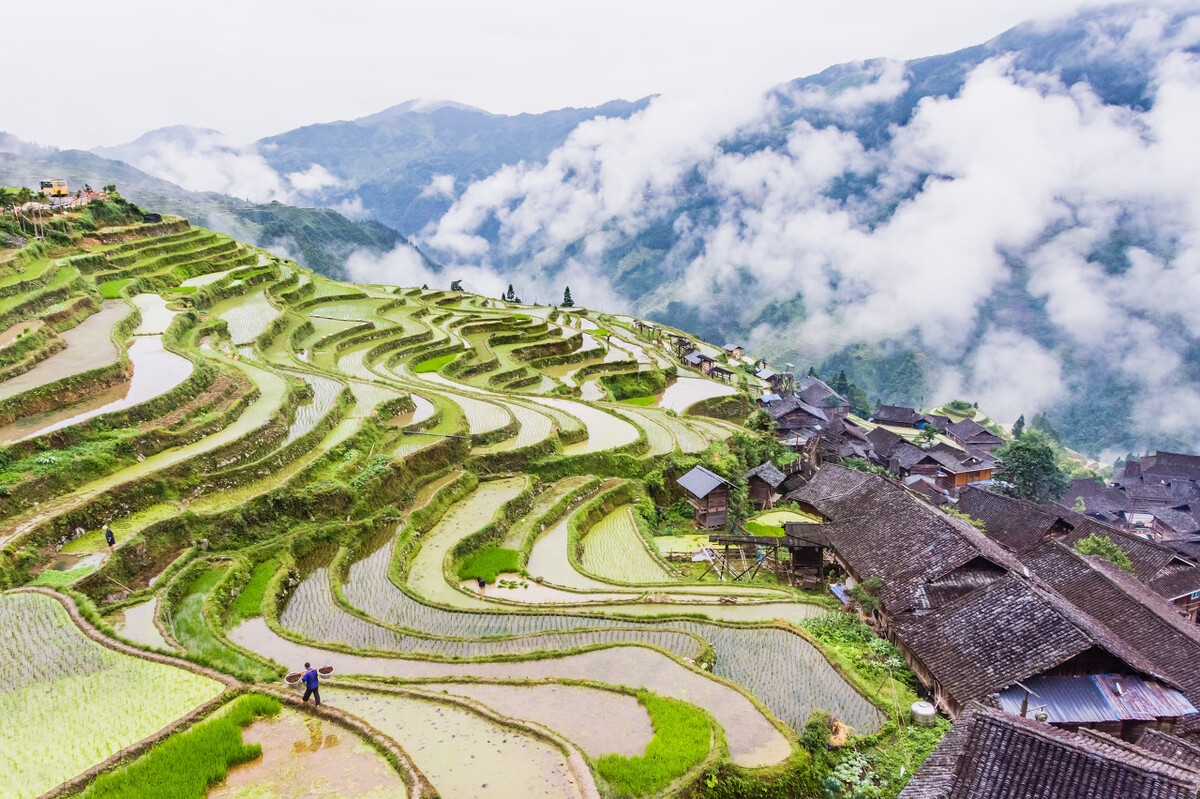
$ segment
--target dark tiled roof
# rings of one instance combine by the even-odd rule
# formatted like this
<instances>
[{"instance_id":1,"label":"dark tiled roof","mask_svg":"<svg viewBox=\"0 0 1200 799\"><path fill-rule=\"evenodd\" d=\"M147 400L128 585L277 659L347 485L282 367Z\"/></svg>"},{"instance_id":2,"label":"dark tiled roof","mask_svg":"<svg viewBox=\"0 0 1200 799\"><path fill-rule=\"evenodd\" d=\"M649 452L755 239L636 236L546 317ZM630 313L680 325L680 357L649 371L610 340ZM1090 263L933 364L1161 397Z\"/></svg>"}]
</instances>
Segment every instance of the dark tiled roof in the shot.
<instances>
[{"instance_id":1,"label":"dark tiled roof","mask_svg":"<svg viewBox=\"0 0 1200 799\"><path fill-rule=\"evenodd\" d=\"M957 509L985 523L987 535L1019 554L1036 546L1059 524L1065 532L1066 526L1061 515L1041 506L981 489L968 487L961 492Z\"/></svg>"},{"instance_id":2,"label":"dark tiled roof","mask_svg":"<svg viewBox=\"0 0 1200 799\"><path fill-rule=\"evenodd\" d=\"M768 461L749 471L744 475L744 479L748 480L752 477L757 476L773 488L778 487L784 480L786 476L785 474Z\"/></svg>"},{"instance_id":3,"label":"dark tiled roof","mask_svg":"<svg viewBox=\"0 0 1200 799\"><path fill-rule=\"evenodd\" d=\"M813 406L820 407L827 407L827 401L830 396L834 397L839 405L848 405L847 401L825 383L817 378L807 376L801 379L797 393L800 399Z\"/></svg>"},{"instance_id":4,"label":"dark tiled roof","mask_svg":"<svg viewBox=\"0 0 1200 799\"><path fill-rule=\"evenodd\" d=\"M1153 511L1155 518L1167 526L1177 534L1182 535L1190 535L1200 531L1200 523L1196 519L1193 513L1172 508L1160 508Z\"/></svg>"},{"instance_id":5,"label":"dark tiled roof","mask_svg":"<svg viewBox=\"0 0 1200 799\"><path fill-rule=\"evenodd\" d=\"M921 605L923 584L940 577L980 557L1004 569L1021 570L1021 564L1009 553L965 522L934 509L897 484L884 478L834 465L826 465L806 485L788 496L811 504L828 519L829 537L838 552L864 580L877 575L886 582L878 595L889 613L899 613Z\"/></svg>"},{"instance_id":6,"label":"dark tiled roof","mask_svg":"<svg viewBox=\"0 0 1200 799\"><path fill-rule=\"evenodd\" d=\"M796 396L784 398L779 402L770 404L767 409L772 418L777 420L797 410L801 410L818 421L829 422L829 416L821 409L809 404Z\"/></svg>"},{"instance_id":7,"label":"dark tiled roof","mask_svg":"<svg viewBox=\"0 0 1200 799\"><path fill-rule=\"evenodd\" d=\"M1143 457L1140 462L1142 475L1158 477L1164 476L1181 477L1194 481L1200 481L1200 456L1159 451L1153 456Z\"/></svg>"},{"instance_id":8,"label":"dark tiled roof","mask_svg":"<svg viewBox=\"0 0 1200 799\"><path fill-rule=\"evenodd\" d=\"M1004 444L1004 439L993 433L972 419L965 419L959 422L950 424L947 429L947 433L957 440L965 443L978 444Z\"/></svg>"},{"instance_id":9,"label":"dark tiled roof","mask_svg":"<svg viewBox=\"0 0 1200 799\"><path fill-rule=\"evenodd\" d=\"M867 438L871 443L877 456L883 459L889 459L896 446L905 439L894 432L882 427L877 427L867 434Z\"/></svg>"},{"instance_id":10,"label":"dark tiled roof","mask_svg":"<svg viewBox=\"0 0 1200 799\"><path fill-rule=\"evenodd\" d=\"M1165 733L1151 728L1144 731L1136 743L1141 748L1159 755L1171 761L1185 765L1194 769L1200 770L1200 747L1191 742L1177 736Z\"/></svg>"},{"instance_id":11,"label":"dark tiled roof","mask_svg":"<svg viewBox=\"0 0 1200 799\"><path fill-rule=\"evenodd\" d=\"M1117 567L1099 558L1082 556L1061 542L1048 542L1024 556L1025 561L1037 577L1119 637L1125 644L1143 654L1153 665L1155 671L1180 687L1191 702L1197 703L1200 699L1200 632L1195 625L1180 614L1159 595Z\"/></svg>"},{"instance_id":12,"label":"dark tiled roof","mask_svg":"<svg viewBox=\"0 0 1200 799\"><path fill-rule=\"evenodd\" d=\"M706 496L719 486L728 482L721 477L701 466L697 466L677 479L677 483L683 487L696 497L701 498Z\"/></svg>"},{"instance_id":13,"label":"dark tiled roof","mask_svg":"<svg viewBox=\"0 0 1200 799\"><path fill-rule=\"evenodd\" d=\"M1188 596L1200 590L1200 568L1191 565L1183 566L1170 566L1148 583L1149 587L1160 596L1169 601Z\"/></svg>"},{"instance_id":14,"label":"dark tiled roof","mask_svg":"<svg viewBox=\"0 0 1200 799\"><path fill-rule=\"evenodd\" d=\"M1200 788L1200 774L1183 762L1174 761L1152 751L1096 733L1076 733L974 704L969 706L901 793L899 799L1195 799Z\"/></svg>"},{"instance_id":15,"label":"dark tiled roof","mask_svg":"<svg viewBox=\"0 0 1200 799\"><path fill-rule=\"evenodd\" d=\"M925 414L922 419L930 423L939 430L944 431L952 423L949 417L933 414Z\"/></svg>"},{"instance_id":16,"label":"dark tiled roof","mask_svg":"<svg viewBox=\"0 0 1200 799\"><path fill-rule=\"evenodd\" d=\"M1151 666L1109 632L1084 617L1060 597L1016 576L1008 576L943 608L927 614L909 614L892 618L891 627L950 695L960 703L981 698L1031 676L1047 671L1094 647L1105 649L1137 670L1152 671Z\"/></svg>"},{"instance_id":17,"label":"dark tiled roof","mask_svg":"<svg viewBox=\"0 0 1200 799\"><path fill-rule=\"evenodd\" d=\"M922 417L912 408L900 406L881 405L872 416L871 421L880 424L896 424L908 426L914 426Z\"/></svg>"}]
</instances>

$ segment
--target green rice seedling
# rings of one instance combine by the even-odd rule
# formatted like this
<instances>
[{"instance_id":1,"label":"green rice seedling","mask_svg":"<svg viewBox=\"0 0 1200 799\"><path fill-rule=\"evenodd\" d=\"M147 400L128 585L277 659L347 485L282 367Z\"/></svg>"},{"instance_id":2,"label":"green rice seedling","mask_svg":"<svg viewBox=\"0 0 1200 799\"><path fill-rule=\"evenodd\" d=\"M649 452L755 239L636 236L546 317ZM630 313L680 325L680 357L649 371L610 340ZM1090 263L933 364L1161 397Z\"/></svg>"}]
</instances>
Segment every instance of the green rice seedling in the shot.
<instances>
[{"instance_id":1,"label":"green rice seedling","mask_svg":"<svg viewBox=\"0 0 1200 799\"><path fill-rule=\"evenodd\" d=\"M204 619L203 606L205 598L224 574L224 568L215 568L204 572L189 585L180 601L171 610L169 624L172 635L184 649L190 659L244 679L252 681L270 680L276 677L275 673L258 662L251 660L225 644L214 635Z\"/></svg>"},{"instance_id":2,"label":"green rice seedling","mask_svg":"<svg viewBox=\"0 0 1200 799\"><path fill-rule=\"evenodd\" d=\"M457 357L458 353L452 353L419 362L412 367L413 372L419 374L436 372Z\"/></svg>"},{"instance_id":3,"label":"green rice seedling","mask_svg":"<svg viewBox=\"0 0 1200 799\"><path fill-rule=\"evenodd\" d=\"M282 707L279 699L258 694L247 694L232 701L212 716L183 732L174 735L150 749L147 753L120 769L101 775L80 795L79 799L203 799L209 789L223 782L230 767L254 760L261 756L261 745L242 743L242 729L258 717L276 715Z\"/></svg>"},{"instance_id":4,"label":"green rice seedling","mask_svg":"<svg viewBox=\"0 0 1200 799\"><path fill-rule=\"evenodd\" d=\"M457 571L459 579L463 580L478 579L482 578L488 583L496 583L497 576L502 573L511 573L519 571L519 551L495 547L487 547L471 554L460 564Z\"/></svg>"},{"instance_id":5,"label":"green rice seedling","mask_svg":"<svg viewBox=\"0 0 1200 799\"><path fill-rule=\"evenodd\" d=\"M147 661L113 651L87 638L71 621L63 607L56 600L38 594L9 594L0 597L0 796L31 799L158 730L220 694L224 687L219 682L164 664ZM64 734L63 719L69 719L69 733Z\"/></svg>"},{"instance_id":6,"label":"green rice seedling","mask_svg":"<svg viewBox=\"0 0 1200 799\"><path fill-rule=\"evenodd\" d=\"M608 755L598 758L595 763L597 773L609 783L613 796L622 799L656 796L702 761L708 754L712 738L712 724L708 715L701 710L687 703L643 691L638 694L638 701L647 708L654 734L643 755L635 757Z\"/></svg>"},{"instance_id":7,"label":"green rice seedling","mask_svg":"<svg viewBox=\"0 0 1200 799\"><path fill-rule=\"evenodd\" d=\"M256 617L261 615L262 601L271 578L278 568L278 559L270 559L258 565L252 570L250 579L244 588L230 604L228 616L228 626L233 627L247 619Z\"/></svg>"},{"instance_id":8,"label":"green rice seedling","mask_svg":"<svg viewBox=\"0 0 1200 799\"><path fill-rule=\"evenodd\" d=\"M600 578L629 583L661 583L670 580L670 576L647 551L646 546L631 516L631 506L620 506L591 528L583 538L583 550L582 564L583 570Z\"/></svg>"}]
</instances>

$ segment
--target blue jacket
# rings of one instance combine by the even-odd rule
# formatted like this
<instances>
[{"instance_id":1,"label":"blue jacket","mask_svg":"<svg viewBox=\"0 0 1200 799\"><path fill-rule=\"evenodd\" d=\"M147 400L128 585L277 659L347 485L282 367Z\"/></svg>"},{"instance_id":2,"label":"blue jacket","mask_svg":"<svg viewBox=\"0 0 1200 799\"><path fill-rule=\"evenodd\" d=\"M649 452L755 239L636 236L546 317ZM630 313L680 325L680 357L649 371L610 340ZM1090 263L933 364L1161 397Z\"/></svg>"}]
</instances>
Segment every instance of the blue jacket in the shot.
<instances>
[{"instance_id":1,"label":"blue jacket","mask_svg":"<svg viewBox=\"0 0 1200 799\"><path fill-rule=\"evenodd\" d=\"M317 689L319 685L318 672L314 669L310 669L304 673L303 678L302 678L307 688L313 690Z\"/></svg>"}]
</instances>

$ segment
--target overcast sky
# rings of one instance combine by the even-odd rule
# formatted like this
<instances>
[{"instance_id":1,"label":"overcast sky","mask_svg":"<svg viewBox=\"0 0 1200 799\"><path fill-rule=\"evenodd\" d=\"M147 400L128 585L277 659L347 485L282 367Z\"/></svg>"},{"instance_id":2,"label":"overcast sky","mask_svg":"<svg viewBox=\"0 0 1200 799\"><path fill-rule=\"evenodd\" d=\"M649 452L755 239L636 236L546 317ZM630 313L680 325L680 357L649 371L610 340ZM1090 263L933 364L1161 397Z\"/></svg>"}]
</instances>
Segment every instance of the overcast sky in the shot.
<instances>
[{"instance_id":1,"label":"overcast sky","mask_svg":"<svg viewBox=\"0 0 1200 799\"><path fill-rule=\"evenodd\" d=\"M60 0L50 13L43 3L5 3L3 27L9 71L0 104L0 129L41 144L84 148L122 143L156 127L183 124L220 129L236 141L248 141L311 123L355 118L413 98L454 100L503 114L592 105L616 98L635 99L647 94L758 89L818 71L836 62L875 57L909 58L935 54L981 42L1028 18L1062 15L1096 0L836 0L608 0L588 3L568 0L437 0L433 2L210 0L200 3Z\"/></svg>"}]
</instances>

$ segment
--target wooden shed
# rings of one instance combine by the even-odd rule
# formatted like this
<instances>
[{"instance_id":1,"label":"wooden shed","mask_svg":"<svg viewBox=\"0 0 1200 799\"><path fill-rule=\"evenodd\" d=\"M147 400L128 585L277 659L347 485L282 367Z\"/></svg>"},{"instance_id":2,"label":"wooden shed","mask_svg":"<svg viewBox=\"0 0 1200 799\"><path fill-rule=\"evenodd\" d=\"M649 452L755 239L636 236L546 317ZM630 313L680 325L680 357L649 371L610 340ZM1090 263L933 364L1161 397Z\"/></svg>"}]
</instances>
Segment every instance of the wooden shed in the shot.
<instances>
[{"instance_id":1,"label":"wooden shed","mask_svg":"<svg viewBox=\"0 0 1200 799\"><path fill-rule=\"evenodd\" d=\"M707 529L719 528L725 526L728 515L728 492L730 485L725 479L701 466L697 466L677 479L677 483L686 490L688 503L695 509L695 521L701 527Z\"/></svg>"},{"instance_id":2,"label":"wooden shed","mask_svg":"<svg viewBox=\"0 0 1200 799\"><path fill-rule=\"evenodd\" d=\"M751 470L743 476L747 483L748 498L755 507L761 510L765 510L773 507L778 488L787 476L768 461Z\"/></svg>"}]
</instances>

